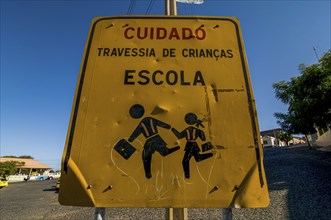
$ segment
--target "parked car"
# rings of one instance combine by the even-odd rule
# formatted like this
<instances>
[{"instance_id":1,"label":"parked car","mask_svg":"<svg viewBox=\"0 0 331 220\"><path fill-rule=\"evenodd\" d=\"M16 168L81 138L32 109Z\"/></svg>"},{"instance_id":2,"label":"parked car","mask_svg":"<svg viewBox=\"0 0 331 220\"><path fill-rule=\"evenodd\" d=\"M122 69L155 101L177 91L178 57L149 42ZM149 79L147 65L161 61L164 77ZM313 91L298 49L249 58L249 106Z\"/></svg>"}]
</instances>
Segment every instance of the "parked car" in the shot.
<instances>
[{"instance_id":1,"label":"parked car","mask_svg":"<svg viewBox=\"0 0 331 220\"><path fill-rule=\"evenodd\" d=\"M5 178L0 178L0 188L2 188L8 186L8 180Z\"/></svg>"},{"instance_id":2,"label":"parked car","mask_svg":"<svg viewBox=\"0 0 331 220\"><path fill-rule=\"evenodd\" d=\"M52 180L52 179L56 179L60 178L61 174L62 173L56 172L58 173L48 173L48 175L47 179Z\"/></svg>"},{"instance_id":3,"label":"parked car","mask_svg":"<svg viewBox=\"0 0 331 220\"><path fill-rule=\"evenodd\" d=\"M48 176L46 175L40 175L36 176L36 178L37 181L42 181L48 179Z\"/></svg>"},{"instance_id":4,"label":"parked car","mask_svg":"<svg viewBox=\"0 0 331 220\"><path fill-rule=\"evenodd\" d=\"M49 177L46 175L42 175L38 174L40 175L28 175L23 179L26 181L36 180L41 181L45 180Z\"/></svg>"}]
</instances>

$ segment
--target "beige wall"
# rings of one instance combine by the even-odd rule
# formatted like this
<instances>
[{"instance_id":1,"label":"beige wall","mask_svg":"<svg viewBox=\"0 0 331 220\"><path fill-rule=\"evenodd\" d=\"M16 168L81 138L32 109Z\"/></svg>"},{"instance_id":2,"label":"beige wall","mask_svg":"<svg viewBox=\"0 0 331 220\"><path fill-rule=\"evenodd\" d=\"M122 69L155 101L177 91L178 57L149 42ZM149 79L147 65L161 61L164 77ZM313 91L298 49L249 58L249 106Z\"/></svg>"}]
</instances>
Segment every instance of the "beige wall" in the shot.
<instances>
[{"instance_id":1,"label":"beige wall","mask_svg":"<svg viewBox=\"0 0 331 220\"><path fill-rule=\"evenodd\" d=\"M321 135L320 135L318 131L317 133L318 137L316 141L316 144L322 146L330 146L331 144L331 131L329 128L329 130Z\"/></svg>"}]
</instances>

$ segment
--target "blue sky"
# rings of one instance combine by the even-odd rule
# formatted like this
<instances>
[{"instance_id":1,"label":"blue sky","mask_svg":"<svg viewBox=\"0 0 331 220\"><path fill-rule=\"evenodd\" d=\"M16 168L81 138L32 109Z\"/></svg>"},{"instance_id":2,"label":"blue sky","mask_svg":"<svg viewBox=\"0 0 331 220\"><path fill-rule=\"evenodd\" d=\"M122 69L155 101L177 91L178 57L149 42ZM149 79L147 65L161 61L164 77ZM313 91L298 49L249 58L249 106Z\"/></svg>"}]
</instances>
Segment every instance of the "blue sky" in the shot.
<instances>
[{"instance_id":1,"label":"blue sky","mask_svg":"<svg viewBox=\"0 0 331 220\"><path fill-rule=\"evenodd\" d=\"M0 155L31 155L37 160L56 169L60 168L60 162L64 147L75 89L90 24L93 17L104 16L128 15L131 0L85 1L72 0L68 1L63 0L7 1L1 0L1 145ZM329 0L321 1L279 1L275 0L257 1L244 0L240 1L205 0L204 4L194 5L178 3L178 15L225 16L235 16L240 20L258 112L260 131L278 127L273 116L274 112L286 112L286 107L281 102L275 99L272 83L282 80L288 80L292 77L298 75L298 65L302 63L309 65L318 62L312 47L317 47L317 52L319 57L330 48L330 20L331 8ZM136 15L164 15L164 0L153 0L149 11L150 0L136 0L130 14Z\"/></svg>"}]
</instances>

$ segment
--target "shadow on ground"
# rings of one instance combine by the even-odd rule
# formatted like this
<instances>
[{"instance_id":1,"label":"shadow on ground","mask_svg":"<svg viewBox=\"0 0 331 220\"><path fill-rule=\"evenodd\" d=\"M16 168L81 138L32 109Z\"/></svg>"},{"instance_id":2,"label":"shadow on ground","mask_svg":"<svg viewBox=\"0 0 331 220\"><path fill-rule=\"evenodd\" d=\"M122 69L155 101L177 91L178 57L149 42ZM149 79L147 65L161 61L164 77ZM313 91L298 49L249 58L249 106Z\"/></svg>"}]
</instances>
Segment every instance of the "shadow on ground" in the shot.
<instances>
[{"instance_id":1,"label":"shadow on ground","mask_svg":"<svg viewBox=\"0 0 331 220\"><path fill-rule=\"evenodd\" d=\"M302 220L307 219L331 219L331 152L326 152L314 150L310 150L307 146L296 147L291 147L275 148L265 149L265 166L269 190L271 191L286 190L287 192L287 206L289 214L289 219L298 219Z\"/></svg>"}]
</instances>

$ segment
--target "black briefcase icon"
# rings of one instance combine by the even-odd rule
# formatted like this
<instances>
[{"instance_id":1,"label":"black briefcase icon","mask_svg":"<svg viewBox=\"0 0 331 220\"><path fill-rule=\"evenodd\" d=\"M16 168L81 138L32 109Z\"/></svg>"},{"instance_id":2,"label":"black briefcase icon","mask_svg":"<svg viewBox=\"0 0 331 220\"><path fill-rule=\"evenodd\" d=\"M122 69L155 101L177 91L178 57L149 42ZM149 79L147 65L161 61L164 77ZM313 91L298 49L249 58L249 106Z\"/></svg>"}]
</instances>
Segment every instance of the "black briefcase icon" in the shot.
<instances>
[{"instance_id":1,"label":"black briefcase icon","mask_svg":"<svg viewBox=\"0 0 331 220\"><path fill-rule=\"evenodd\" d=\"M123 158L128 159L131 157L131 156L136 150L131 144L124 139L120 139L122 140L118 141L114 147L114 148Z\"/></svg>"},{"instance_id":2,"label":"black briefcase icon","mask_svg":"<svg viewBox=\"0 0 331 220\"><path fill-rule=\"evenodd\" d=\"M213 149L213 147L211 143L209 142L205 142L207 143L202 144L202 152L209 151L207 150Z\"/></svg>"}]
</instances>

